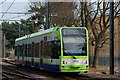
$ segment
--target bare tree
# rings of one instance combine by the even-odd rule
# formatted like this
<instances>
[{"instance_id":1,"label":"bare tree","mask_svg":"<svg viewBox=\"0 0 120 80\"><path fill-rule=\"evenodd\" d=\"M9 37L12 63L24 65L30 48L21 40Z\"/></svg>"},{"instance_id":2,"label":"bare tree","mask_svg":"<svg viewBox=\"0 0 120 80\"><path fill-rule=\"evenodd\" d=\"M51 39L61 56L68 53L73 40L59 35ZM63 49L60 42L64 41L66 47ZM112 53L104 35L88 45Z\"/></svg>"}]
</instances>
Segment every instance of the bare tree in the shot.
<instances>
[{"instance_id":1,"label":"bare tree","mask_svg":"<svg viewBox=\"0 0 120 80\"><path fill-rule=\"evenodd\" d=\"M100 50L103 46L109 39L108 29L110 24L109 23L109 12L110 6L109 8L110 3L108 2L98 2L97 5L97 7L95 11L94 10L95 13L93 17L90 16L90 12L88 9L87 12L89 13L88 17L89 16L90 25L90 29L91 29L93 34L93 38L95 42L95 45L94 54L92 66L95 67L96 67L97 61L98 61L99 53ZM119 8L117 11L117 9L120 4L119 2L117 3L115 3L114 6L115 13L114 18L116 18L120 11ZM101 7L102 6L104 7Z\"/></svg>"},{"instance_id":2,"label":"bare tree","mask_svg":"<svg viewBox=\"0 0 120 80\"><path fill-rule=\"evenodd\" d=\"M51 14L50 19L51 25L62 26L60 27L64 26L68 26L75 25L77 24L76 20L77 22L77 19L75 19L74 14L75 8L76 10L76 4L75 6L74 2L51 2L50 5L51 6L50 11L50 16Z\"/></svg>"},{"instance_id":3,"label":"bare tree","mask_svg":"<svg viewBox=\"0 0 120 80\"><path fill-rule=\"evenodd\" d=\"M90 3L86 2L81 2L80 7L79 9L78 7L78 10L81 15L79 16L82 26L84 26L91 30L92 32L92 36L93 34L92 40L94 40L94 53L92 66L95 67L96 67L97 62L98 60L99 54L100 48L101 50L104 45L105 44L106 44L109 39L108 33L109 29L109 15L110 5L109 7L110 3L108 2L94 2ZM114 18L116 18L118 14L119 16L120 12L120 8L119 10L120 2L116 2L115 4L114 2L114 9L115 13L114 14Z\"/></svg>"}]
</instances>

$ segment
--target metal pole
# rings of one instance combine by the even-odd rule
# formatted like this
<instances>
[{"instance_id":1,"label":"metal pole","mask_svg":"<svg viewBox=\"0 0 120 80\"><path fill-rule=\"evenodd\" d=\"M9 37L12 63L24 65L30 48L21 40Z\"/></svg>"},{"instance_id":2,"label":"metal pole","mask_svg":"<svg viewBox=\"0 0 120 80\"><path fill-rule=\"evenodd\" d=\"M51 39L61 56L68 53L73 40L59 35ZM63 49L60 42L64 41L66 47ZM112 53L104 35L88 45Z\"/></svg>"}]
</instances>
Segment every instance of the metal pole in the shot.
<instances>
[{"instance_id":1,"label":"metal pole","mask_svg":"<svg viewBox=\"0 0 120 80\"><path fill-rule=\"evenodd\" d=\"M114 75L114 2L110 2L110 74Z\"/></svg>"},{"instance_id":2,"label":"metal pole","mask_svg":"<svg viewBox=\"0 0 120 80\"><path fill-rule=\"evenodd\" d=\"M5 48L6 44L6 38L4 33L4 59L6 56L6 46Z\"/></svg>"},{"instance_id":3,"label":"metal pole","mask_svg":"<svg viewBox=\"0 0 120 80\"><path fill-rule=\"evenodd\" d=\"M50 26L49 17L49 6L50 8L49 4L49 0L48 0L47 5L47 9L46 22L46 28L47 30Z\"/></svg>"},{"instance_id":4,"label":"metal pole","mask_svg":"<svg viewBox=\"0 0 120 80\"><path fill-rule=\"evenodd\" d=\"M19 25L19 36L20 38L20 33L21 29Z\"/></svg>"},{"instance_id":5,"label":"metal pole","mask_svg":"<svg viewBox=\"0 0 120 80\"><path fill-rule=\"evenodd\" d=\"M0 57L4 57L3 56L3 38L2 29L2 25L0 23L0 46L1 44L0 49ZM0 59L1 62L1 58ZM1 68L1 67L0 66L0 68ZM0 75L0 77L1 77L1 76Z\"/></svg>"}]
</instances>

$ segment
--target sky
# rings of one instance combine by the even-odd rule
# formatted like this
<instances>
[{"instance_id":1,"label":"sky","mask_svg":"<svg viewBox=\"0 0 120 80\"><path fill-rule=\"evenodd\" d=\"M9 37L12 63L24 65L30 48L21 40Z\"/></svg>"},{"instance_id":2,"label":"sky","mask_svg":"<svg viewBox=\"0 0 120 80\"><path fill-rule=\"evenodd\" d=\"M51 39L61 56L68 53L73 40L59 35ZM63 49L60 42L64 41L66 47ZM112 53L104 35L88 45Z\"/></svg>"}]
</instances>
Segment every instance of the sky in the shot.
<instances>
[{"instance_id":1,"label":"sky","mask_svg":"<svg viewBox=\"0 0 120 80\"><path fill-rule=\"evenodd\" d=\"M27 15L23 14L8 14L8 12L22 13L24 13L28 12L29 8L30 1L31 2L38 2L42 1L42 2L46 0L0 0L0 23L0 25L2 21L1 20L17 20L26 19L32 15L34 14L25 14ZM1 12L7 12L5 14Z\"/></svg>"},{"instance_id":2,"label":"sky","mask_svg":"<svg viewBox=\"0 0 120 80\"><path fill-rule=\"evenodd\" d=\"M28 15L25 15L25 14L7 14L7 12L15 12L15 13L21 13L21 12L24 13L27 12L29 10L29 1L25 0L22 2L22 0L19 3L18 0L15 0L15 2L13 4L12 3L14 0L9 1L9 0L6 0L4 3L2 3L3 1L0 2L1 4L0 4L0 18L1 20L7 19L7 20L11 20L12 19L12 20L14 19L15 20L17 19L17 20L23 19L28 17ZM6 14L2 13L1 12L6 12ZM21 17L18 17L18 16L21 16ZM12 6L10 7L10 5ZM8 11L6 12L6 11ZM11 4L12 4L12 5ZM9 7L10 7L10 8ZM8 8L9 8L9 9ZM3 15L4 15L4 16Z\"/></svg>"},{"instance_id":3,"label":"sky","mask_svg":"<svg viewBox=\"0 0 120 80\"><path fill-rule=\"evenodd\" d=\"M12 5L12 3L14 0L1 0L0 1L0 20L5 20L5 19L10 20L15 20L26 19L31 15L29 14L30 15L20 14L9 14L5 13L7 14L1 13L2 12L7 12L5 11L9 12L15 12L18 13L16 12L20 13L18 12L22 13L20 12L24 13L28 11L29 9L29 5L30 1L33 2L34 1L35 2L46 1L48 0L20 0L16 0L15 1ZM72 1L70 0L49 0L50 1ZM74 1L78 1L76 0L71 0ZM94 1L98 1L96 0L91 0ZM113 1L117 1L119 0L115 0ZM11 4L11 8L10 6ZM7 10L8 8L8 11ZM21 17L18 17L19 16ZM1 21L0 22L1 24Z\"/></svg>"}]
</instances>

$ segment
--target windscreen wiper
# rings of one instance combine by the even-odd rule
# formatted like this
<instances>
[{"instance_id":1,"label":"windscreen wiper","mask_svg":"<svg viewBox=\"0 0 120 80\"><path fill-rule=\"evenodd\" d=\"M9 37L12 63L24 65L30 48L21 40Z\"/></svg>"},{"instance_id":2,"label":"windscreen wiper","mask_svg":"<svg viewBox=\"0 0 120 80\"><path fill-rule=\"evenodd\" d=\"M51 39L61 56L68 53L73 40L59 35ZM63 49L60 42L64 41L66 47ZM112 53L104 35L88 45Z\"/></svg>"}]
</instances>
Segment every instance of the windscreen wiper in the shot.
<instances>
[{"instance_id":1,"label":"windscreen wiper","mask_svg":"<svg viewBox=\"0 0 120 80\"><path fill-rule=\"evenodd\" d=\"M72 55L75 60L77 58L71 53L68 54Z\"/></svg>"},{"instance_id":2,"label":"windscreen wiper","mask_svg":"<svg viewBox=\"0 0 120 80\"><path fill-rule=\"evenodd\" d=\"M72 55L75 60L77 58L73 55L74 54L68 53Z\"/></svg>"}]
</instances>

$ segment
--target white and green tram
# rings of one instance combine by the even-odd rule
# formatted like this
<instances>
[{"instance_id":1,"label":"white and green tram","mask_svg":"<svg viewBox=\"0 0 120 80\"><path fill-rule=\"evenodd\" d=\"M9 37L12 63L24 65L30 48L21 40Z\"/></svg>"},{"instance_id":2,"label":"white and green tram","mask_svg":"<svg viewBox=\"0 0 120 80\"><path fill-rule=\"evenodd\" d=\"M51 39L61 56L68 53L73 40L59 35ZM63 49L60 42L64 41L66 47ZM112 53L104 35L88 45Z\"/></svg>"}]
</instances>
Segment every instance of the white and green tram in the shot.
<instances>
[{"instance_id":1,"label":"white and green tram","mask_svg":"<svg viewBox=\"0 0 120 80\"><path fill-rule=\"evenodd\" d=\"M46 70L53 72L87 72L89 69L89 64L88 43L88 32L86 28L84 27L55 27L50 29L41 31L36 33L30 34L16 39L15 42L15 56L16 64L21 64L25 66L35 67L36 68Z\"/></svg>"}]
</instances>

